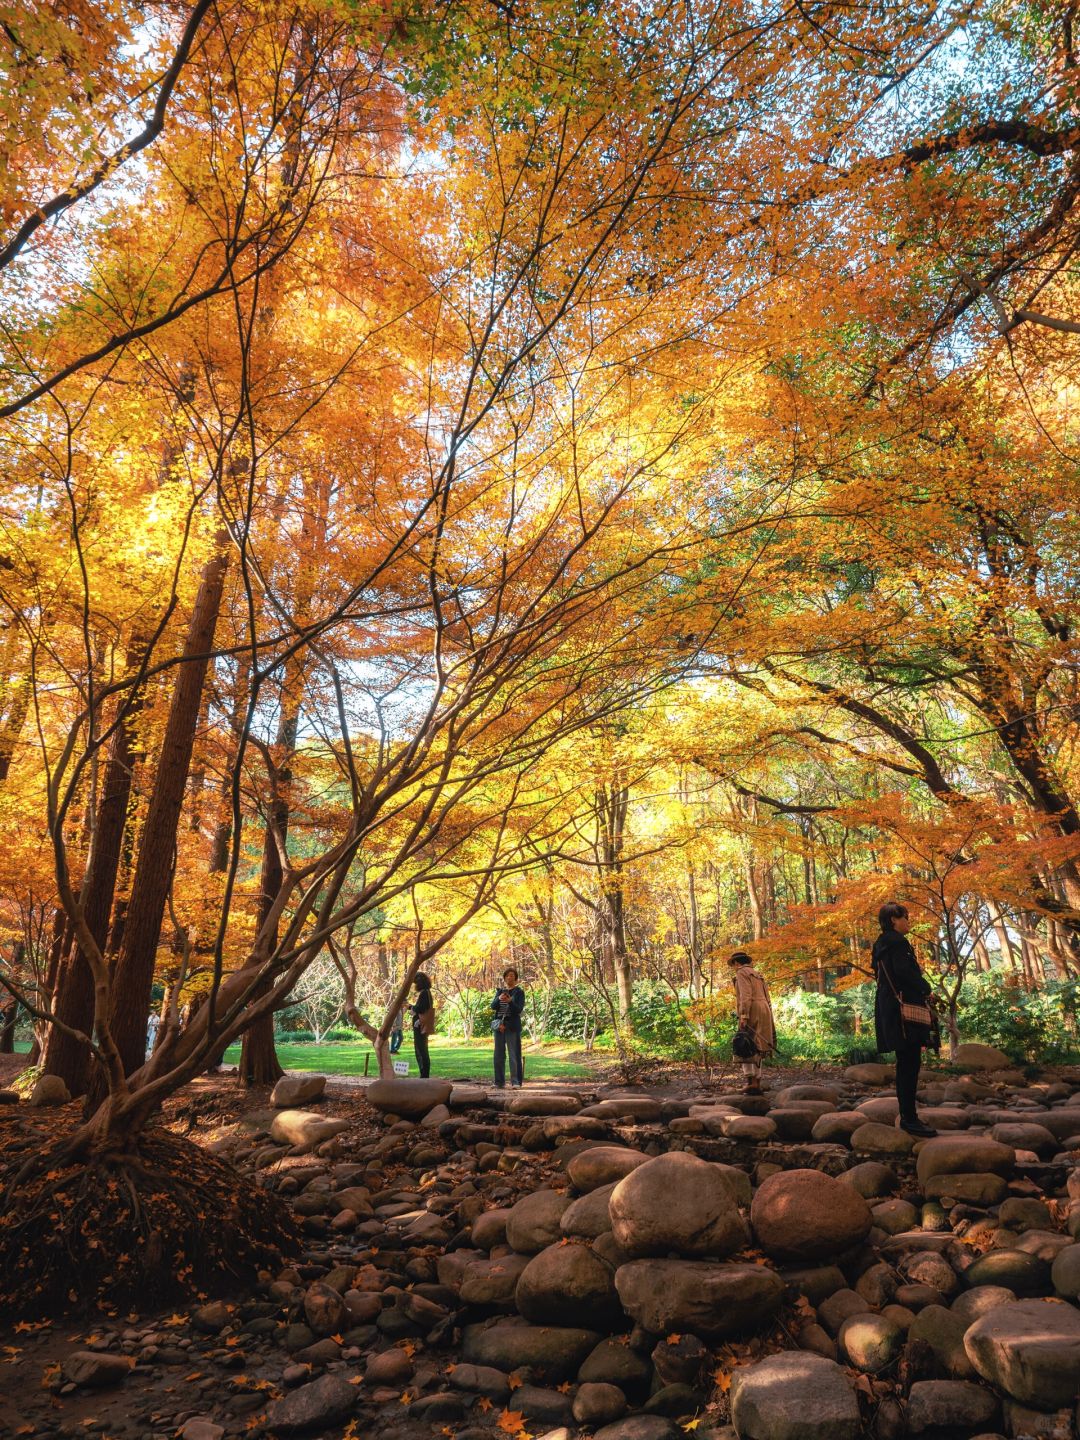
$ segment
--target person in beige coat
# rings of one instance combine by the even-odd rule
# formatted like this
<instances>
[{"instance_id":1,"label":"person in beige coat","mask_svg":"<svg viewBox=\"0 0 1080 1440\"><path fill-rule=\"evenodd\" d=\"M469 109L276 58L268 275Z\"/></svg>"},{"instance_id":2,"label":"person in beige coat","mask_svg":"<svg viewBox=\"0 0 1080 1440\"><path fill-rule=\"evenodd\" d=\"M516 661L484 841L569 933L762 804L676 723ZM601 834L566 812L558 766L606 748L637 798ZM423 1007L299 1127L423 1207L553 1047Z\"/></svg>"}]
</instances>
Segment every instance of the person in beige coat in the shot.
<instances>
[{"instance_id":1,"label":"person in beige coat","mask_svg":"<svg viewBox=\"0 0 1080 1440\"><path fill-rule=\"evenodd\" d=\"M762 975L753 968L752 958L744 952L733 953L729 962L733 968L738 1022L739 1029L750 1035L755 1047L755 1055L741 1060L746 1094L761 1095L761 1069L763 1057L776 1049L776 1032L768 987Z\"/></svg>"}]
</instances>

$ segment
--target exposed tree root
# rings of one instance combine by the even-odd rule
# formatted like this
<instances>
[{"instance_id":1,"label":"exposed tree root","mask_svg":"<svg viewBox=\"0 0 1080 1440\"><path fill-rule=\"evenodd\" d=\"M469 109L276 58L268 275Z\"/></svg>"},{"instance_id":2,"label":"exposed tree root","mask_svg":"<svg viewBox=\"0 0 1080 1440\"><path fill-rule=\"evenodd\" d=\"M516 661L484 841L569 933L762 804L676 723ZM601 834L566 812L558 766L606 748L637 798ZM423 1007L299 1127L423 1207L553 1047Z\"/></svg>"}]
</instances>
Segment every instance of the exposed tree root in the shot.
<instances>
[{"instance_id":1,"label":"exposed tree root","mask_svg":"<svg viewBox=\"0 0 1080 1440\"><path fill-rule=\"evenodd\" d=\"M36 1311L105 1302L110 1306L153 1299L154 1303L214 1292L231 1280L274 1265L298 1248L298 1237L288 1213L270 1194L257 1188L216 1156L162 1128L147 1128L127 1152L72 1160L66 1138L57 1139L28 1167L25 1154L10 1154L0 1171L0 1310Z\"/></svg>"}]
</instances>

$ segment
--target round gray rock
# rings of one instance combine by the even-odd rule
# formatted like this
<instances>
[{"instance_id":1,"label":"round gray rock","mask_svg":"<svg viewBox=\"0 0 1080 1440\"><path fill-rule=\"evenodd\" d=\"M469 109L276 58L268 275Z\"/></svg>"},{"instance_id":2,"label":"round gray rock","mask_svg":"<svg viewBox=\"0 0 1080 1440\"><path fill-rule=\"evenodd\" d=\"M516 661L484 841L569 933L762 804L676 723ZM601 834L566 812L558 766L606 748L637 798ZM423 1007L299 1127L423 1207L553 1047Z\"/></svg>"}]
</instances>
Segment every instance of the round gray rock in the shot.
<instances>
[{"instance_id":1,"label":"round gray rock","mask_svg":"<svg viewBox=\"0 0 1080 1440\"><path fill-rule=\"evenodd\" d=\"M1009 1177L1015 1168L1015 1150L990 1138L957 1133L930 1139L921 1146L915 1163L919 1181L924 1184L932 1177L941 1174L991 1173Z\"/></svg>"},{"instance_id":2,"label":"round gray rock","mask_svg":"<svg viewBox=\"0 0 1080 1440\"><path fill-rule=\"evenodd\" d=\"M515 1303L520 1314L531 1323L543 1325L582 1324L601 1331L614 1329L623 1320L611 1270L586 1244L568 1244L563 1242L549 1246L533 1257L521 1274L515 1293Z\"/></svg>"},{"instance_id":3,"label":"round gray rock","mask_svg":"<svg viewBox=\"0 0 1080 1440\"><path fill-rule=\"evenodd\" d=\"M861 1426L858 1402L841 1367L827 1358L808 1352L782 1352L734 1372L730 1393L732 1421L740 1440L859 1440Z\"/></svg>"},{"instance_id":4,"label":"round gray rock","mask_svg":"<svg viewBox=\"0 0 1080 1440\"><path fill-rule=\"evenodd\" d=\"M293 1435L326 1428L339 1423L352 1413L358 1398L358 1392L350 1383L338 1375L326 1374L316 1380L301 1386L270 1406L266 1413L264 1424L267 1430L277 1435Z\"/></svg>"},{"instance_id":5,"label":"round gray rock","mask_svg":"<svg viewBox=\"0 0 1080 1440\"><path fill-rule=\"evenodd\" d=\"M624 1310L645 1329L657 1335L688 1332L706 1339L725 1339L752 1333L774 1317L780 1306L785 1289L778 1273L764 1266L687 1260L641 1259L619 1266L614 1281Z\"/></svg>"},{"instance_id":6,"label":"round gray rock","mask_svg":"<svg viewBox=\"0 0 1080 1440\"><path fill-rule=\"evenodd\" d=\"M436 1106L447 1103L451 1096L452 1086L450 1082L441 1078L396 1077L377 1080L363 1091L363 1097L380 1112L394 1114L411 1119L420 1119Z\"/></svg>"},{"instance_id":7,"label":"round gray rock","mask_svg":"<svg viewBox=\"0 0 1080 1440\"><path fill-rule=\"evenodd\" d=\"M635 1258L676 1252L686 1256L727 1256L744 1247L750 1237L738 1209L735 1192L724 1173L713 1165L686 1152L668 1152L635 1169L614 1187L608 1204L614 1240L625 1254Z\"/></svg>"},{"instance_id":8,"label":"round gray rock","mask_svg":"<svg viewBox=\"0 0 1080 1440\"><path fill-rule=\"evenodd\" d=\"M521 1255L535 1255L561 1238L560 1221L571 1202L569 1197L550 1190L538 1190L522 1198L506 1213L505 1232L507 1243Z\"/></svg>"},{"instance_id":9,"label":"round gray rock","mask_svg":"<svg viewBox=\"0 0 1080 1440\"><path fill-rule=\"evenodd\" d=\"M1074 1404L1080 1383L1080 1314L1074 1307L1058 1302L1022 1300L984 1315L967 1330L963 1343L976 1372L1021 1403L1045 1411Z\"/></svg>"},{"instance_id":10,"label":"round gray rock","mask_svg":"<svg viewBox=\"0 0 1080 1440\"><path fill-rule=\"evenodd\" d=\"M522 1320L498 1321L491 1326L473 1325L464 1329L462 1353L464 1361L479 1366L488 1366L506 1372L526 1366L555 1381L571 1379L602 1338L597 1332L574 1327L533 1326Z\"/></svg>"},{"instance_id":11,"label":"round gray rock","mask_svg":"<svg viewBox=\"0 0 1080 1440\"><path fill-rule=\"evenodd\" d=\"M863 1241L872 1227L872 1215L867 1202L854 1187L815 1170L800 1169L778 1172L764 1181L756 1192L751 1209L751 1224L759 1242L767 1254L783 1259L808 1260L831 1257Z\"/></svg>"},{"instance_id":12,"label":"round gray rock","mask_svg":"<svg viewBox=\"0 0 1080 1440\"><path fill-rule=\"evenodd\" d=\"M285 1074L275 1085L270 1098L270 1104L277 1108L290 1108L310 1103L322 1097L327 1083L325 1075L309 1074Z\"/></svg>"},{"instance_id":13,"label":"round gray rock","mask_svg":"<svg viewBox=\"0 0 1080 1440\"><path fill-rule=\"evenodd\" d=\"M1000 1406L996 1395L980 1386L966 1381L932 1380L917 1382L911 1386L908 1402L907 1419L909 1432L916 1434L931 1431L959 1431L968 1432L990 1429L999 1419Z\"/></svg>"},{"instance_id":14,"label":"round gray rock","mask_svg":"<svg viewBox=\"0 0 1080 1440\"><path fill-rule=\"evenodd\" d=\"M572 1183L578 1191L586 1193L606 1185L616 1183L637 1167L648 1162L651 1157L641 1152L624 1147L599 1145L591 1147L574 1155L567 1165L567 1173Z\"/></svg>"},{"instance_id":15,"label":"round gray rock","mask_svg":"<svg viewBox=\"0 0 1080 1440\"><path fill-rule=\"evenodd\" d=\"M594 1239L612 1229L609 1208L609 1199L615 1187L613 1183L589 1192L576 1200L562 1213L560 1227L564 1235Z\"/></svg>"}]
</instances>

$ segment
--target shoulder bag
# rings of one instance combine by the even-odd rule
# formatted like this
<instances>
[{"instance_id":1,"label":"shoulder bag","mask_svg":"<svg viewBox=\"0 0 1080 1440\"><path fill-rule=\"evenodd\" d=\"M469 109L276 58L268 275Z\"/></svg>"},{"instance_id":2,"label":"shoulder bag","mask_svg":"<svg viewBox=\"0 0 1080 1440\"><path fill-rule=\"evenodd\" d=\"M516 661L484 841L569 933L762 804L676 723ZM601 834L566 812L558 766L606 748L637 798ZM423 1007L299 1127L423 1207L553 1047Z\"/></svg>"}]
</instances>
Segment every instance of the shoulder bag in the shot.
<instances>
[{"instance_id":1,"label":"shoulder bag","mask_svg":"<svg viewBox=\"0 0 1080 1440\"><path fill-rule=\"evenodd\" d=\"M904 1001L893 980L889 969L882 959L881 965L889 984L898 1003L902 1022L932 1028L934 1023L934 1018L929 1007L925 1002L909 1003Z\"/></svg>"}]
</instances>

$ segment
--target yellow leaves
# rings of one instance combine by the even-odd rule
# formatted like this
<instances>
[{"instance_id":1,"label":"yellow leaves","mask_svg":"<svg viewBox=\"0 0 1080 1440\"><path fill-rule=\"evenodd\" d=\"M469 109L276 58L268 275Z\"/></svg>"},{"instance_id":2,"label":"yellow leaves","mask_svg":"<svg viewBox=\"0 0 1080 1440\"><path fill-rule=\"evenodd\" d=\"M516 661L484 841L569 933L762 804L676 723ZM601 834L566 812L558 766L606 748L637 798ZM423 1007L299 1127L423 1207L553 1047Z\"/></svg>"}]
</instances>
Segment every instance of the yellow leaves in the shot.
<instances>
[{"instance_id":1,"label":"yellow leaves","mask_svg":"<svg viewBox=\"0 0 1080 1440\"><path fill-rule=\"evenodd\" d=\"M45 1319L37 1322L23 1320L16 1323L13 1328L16 1334L32 1334L52 1326L52 1320Z\"/></svg>"},{"instance_id":2,"label":"yellow leaves","mask_svg":"<svg viewBox=\"0 0 1080 1440\"><path fill-rule=\"evenodd\" d=\"M398 1403L405 1406L410 1405L416 1397L414 1392L407 1389L400 1394Z\"/></svg>"},{"instance_id":3,"label":"yellow leaves","mask_svg":"<svg viewBox=\"0 0 1080 1440\"><path fill-rule=\"evenodd\" d=\"M493 1403L489 1396L480 1396L476 1403L476 1409L485 1414L489 1412L493 1407Z\"/></svg>"},{"instance_id":4,"label":"yellow leaves","mask_svg":"<svg viewBox=\"0 0 1080 1440\"><path fill-rule=\"evenodd\" d=\"M716 1387L721 1393L726 1395L730 1389L732 1381L732 1372L719 1366L713 1373L713 1380Z\"/></svg>"},{"instance_id":5,"label":"yellow leaves","mask_svg":"<svg viewBox=\"0 0 1080 1440\"><path fill-rule=\"evenodd\" d=\"M511 1391L521 1387L523 1382L519 1376L515 1373L511 1373L508 1378L508 1384Z\"/></svg>"},{"instance_id":6,"label":"yellow leaves","mask_svg":"<svg viewBox=\"0 0 1080 1440\"><path fill-rule=\"evenodd\" d=\"M685 1432L691 1432L696 1430L702 1423L704 1417L700 1415L686 1421L680 1422L680 1428Z\"/></svg>"},{"instance_id":7,"label":"yellow leaves","mask_svg":"<svg viewBox=\"0 0 1080 1440\"><path fill-rule=\"evenodd\" d=\"M573 1388L571 1382L565 1381L560 1384L556 1387L558 1391L565 1394L569 1394Z\"/></svg>"},{"instance_id":8,"label":"yellow leaves","mask_svg":"<svg viewBox=\"0 0 1080 1440\"><path fill-rule=\"evenodd\" d=\"M411 1358L417 1353L417 1347L414 1341L407 1339L398 1343L397 1348L401 1349L404 1354ZM333 1337L338 1339L341 1337Z\"/></svg>"}]
</instances>

